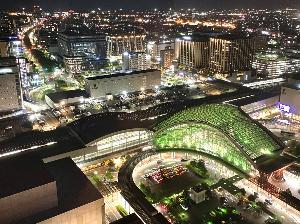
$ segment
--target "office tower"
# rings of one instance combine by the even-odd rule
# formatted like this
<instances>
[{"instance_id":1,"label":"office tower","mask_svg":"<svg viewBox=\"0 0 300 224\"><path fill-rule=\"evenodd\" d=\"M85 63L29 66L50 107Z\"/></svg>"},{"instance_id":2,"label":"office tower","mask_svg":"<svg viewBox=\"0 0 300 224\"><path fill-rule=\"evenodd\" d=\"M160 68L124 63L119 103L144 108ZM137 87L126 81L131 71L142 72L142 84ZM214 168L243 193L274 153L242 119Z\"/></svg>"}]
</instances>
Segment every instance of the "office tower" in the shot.
<instances>
[{"instance_id":1,"label":"office tower","mask_svg":"<svg viewBox=\"0 0 300 224\"><path fill-rule=\"evenodd\" d=\"M97 69L102 66L105 61L106 55L106 43L105 36L97 35L91 34L93 33L76 32L72 30L68 30L58 34L58 48L59 56L60 60L64 62L66 67L66 70L72 73L79 73L83 70L92 70Z\"/></svg>"},{"instance_id":2,"label":"office tower","mask_svg":"<svg viewBox=\"0 0 300 224\"><path fill-rule=\"evenodd\" d=\"M150 56L149 56L144 52L124 52L122 56L123 64L123 71L131 71L142 70L146 70L150 68Z\"/></svg>"},{"instance_id":3,"label":"office tower","mask_svg":"<svg viewBox=\"0 0 300 224\"><path fill-rule=\"evenodd\" d=\"M230 76L234 73L244 71L248 71L252 69L252 64L254 52L254 40L252 37L243 35L221 35L210 38L210 51L209 70L214 73L221 74L225 76Z\"/></svg>"},{"instance_id":4,"label":"office tower","mask_svg":"<svg viewBox=\"0 0 300 224\"><path fill-rule=\"evenodd\" d=\"M130 36L125 35L121 36L108 36L106 37L107 43L107 56L109 57L116 56L120 56L125 52L137 52L139 51L144 52L145 50L145 35L132 35Z\"/></svg>"},{"instance_id":5,"label":"office tower","mask_svg":"<svg viewBox=\"0 0 300 224\"><path fill-rule=\"evenodd\" d=\"M170 40L165 40L163 41L159 41L157 42L153 41L149 41L147 44L147 54L149 54L152 58L157 59L161 58L161 51L166 49L166 48L175 50L175 42Z\"/></svg>"},{"instance_id":6,"label":"office tower","mask_svg":"<svg viewBox=\"0 0 300 224\"><path fill-rule=\"evenodd\" d=\"M21 42L18 38L17 36L3 36L5 37L0 37L0 57L22 57L24 52L22 46Z\"/></svg>"},{"instance_id":7,"label":"office tower","mask_svg":"<svg viewBox=\"0 0 300 224\"><path fill-rule=\"evenodd\" d=\"M181 38L177 38L176 40L175 47L175 56L178 60L179 65L182 66L190 68L206 68L208 67L209 57L209 37L207 36L195 35L191 36L185 36Z\"/></svg>"},{"instance_id":8,"label":"office tower","mask_svg":"<svg viewBox=\"0 0 300 224\"><path fill-rule=\"evenodd\" d=\"M22 108L22 97L20 79L19 69L16 63L16 58L12 57L10 58L0 58L0 111L6 111L17 110Z\"/></svg>"},{"instance_id":9,"label":"office tower","mask_svg":"<svg viewBox=\"0 0 300 224\"><path fill-rule=\"evenodd\" d=\"M24 54L24 50L21 42L17 36L12 35L10 36L6 36L0 37L0 57L5 57L3 58L11 57L15 57L18 66L20 71L21 83L23 88L24 88L28 87L27 66L27 59L25 59Z\"/></svg>"},{"instance_id":10,"label":"office tower","mask_svg":"<svg viewBox=\"0 0 300 224\"><path fill-rule=\"evenodd\" d=\"M254 47L255 51L258 51L267 49L268 45L269 36L267 32L263 32L259 33L256 33L254 37L253 36L254 40Z\"/></svg>"},{"instance_id":11,"label":"office tower","mask_svg":"<svg viewBox=\"0 0 300 224\"><path fill-rule=\"evenodd\" d=\"M160 57L161 67L164 68L169 68L172 64L172 63L175 58L175 53L174 49L172 49L169 47L168 47L165 49L160 51Z\"/></svg>"}]
</instances>

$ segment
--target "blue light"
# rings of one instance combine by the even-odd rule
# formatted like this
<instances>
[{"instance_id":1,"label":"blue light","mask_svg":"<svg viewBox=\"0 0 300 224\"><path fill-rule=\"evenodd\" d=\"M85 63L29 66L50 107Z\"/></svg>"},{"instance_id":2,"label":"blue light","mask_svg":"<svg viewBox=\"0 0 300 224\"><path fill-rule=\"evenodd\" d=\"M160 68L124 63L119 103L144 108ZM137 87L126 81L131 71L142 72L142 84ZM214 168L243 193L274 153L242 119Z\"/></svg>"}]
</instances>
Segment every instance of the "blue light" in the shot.
<instances>
[{"instance_id":1,"label":"blue light","mask_svg":"<svg viewBox=\"0 0 300 224\"><path fill-rule=\"evenodd\" d=\"M288 113L291 113L291 107L290 106L279 103L278 106L280 111Z\"/></svg>"}]
</instances>

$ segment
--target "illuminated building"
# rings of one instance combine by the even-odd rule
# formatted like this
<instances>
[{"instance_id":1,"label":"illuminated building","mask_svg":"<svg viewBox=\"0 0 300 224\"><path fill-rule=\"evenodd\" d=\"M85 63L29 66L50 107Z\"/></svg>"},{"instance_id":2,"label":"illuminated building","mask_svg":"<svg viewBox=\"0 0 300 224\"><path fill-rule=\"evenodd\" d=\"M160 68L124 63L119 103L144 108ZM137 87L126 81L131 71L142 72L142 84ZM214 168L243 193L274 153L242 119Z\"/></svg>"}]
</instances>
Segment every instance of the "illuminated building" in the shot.
<instances>
[{"instance_id":1,"label":"illuminated building","mask_svg":"<svg viewBox=\"0 0 300 224\"><path fill-rule=\"evenodd\" d=\"M189 36L185 36L176 39L175 52L175 56L178 60L179 65L190 68L207 69L211 72L220 75L225 78L232 76L235 73L247 71L251 70L254 51L254 40L252 37L243 35L227 35L216 33L206 33L202 34L196 34Z\"/></svg>"},{"instance_id":2,"label":"illuminated building","mask_svg":"<svg viewBox=\"0 0 300 224\"><path fill-rule=\"evenodd\" d=\"M24 52L22 47L21 42L16 36L6 36L8 37L4 37L0 38L0 57L14 57L19 58L17 57L22 57Z\"/></svg>"},{"instance_id":3,"label":"illuminated building","mask_svg":"<svg viewBox=\"0 0 300 224\"><path fill-rule=\"evenodd\" d=\"M125 52L136 52L141 51L141 52L145 51L145 35L133 35L129 36L125 35L126 36L108 36L106 37L107 43L107 55L108 57L115 56L120 56Z\"/></svg>"},{"instance_id":4,"label":"illuminated building","mask_svg":"<svg viewBox=\"0 0 300 224\"><path fill-rule=\"evenodd\" d=\"M123 71L135 71L146 70L150 68L150 56L148 55L144 52L124 52L122 55L123 67Z\"/></svg>"},{"instance_id":5,"label":"illuminated building","mask_svg":"<svg viewBox=\"0 0 300 224\"><path fill-rule=\"evenodd\" d=\"M154 89L161 84L161 72L158 70L143 70L141 71L135 71L124 73L118 73L106 75L91 77L86 78L86 90L90 96L95 98L104 97L107 95L113 95L122 94L126 95L127 93L150 89Z\"/></svg>"},{"instance_id":6,"label":"illuminated building","mask_svg":"<svg viewBox=\"0 0 300 224\"><path fill-rule=\"evenodd\" d=\"M300 71L300 59L286 56L273 51L268 51L266 52L257 54L253 62L253 67L256 71L258 76L265 77L277 77L282 75L285 74L295 73Z\"/></svg>"},{"instance_id":7,"label":"illuminated building","mask_svg":"<svg viewBox=\"0 0 300 224\"><path fill-rule=\"evenodd\" d=\"M72 57L64 57L63 60L65 67L66 71L71 72L69 73L76 74L81 73L84 69L84 58L79 56L76 56Z\"/></svg>"},{"instance_id":8,"label":"illuminated building","mask_svg":"<svg viewBox=\"0 0 300 224\"><path fill-rule=\"evenodd\" d=\"M147 54L149 54L152 58L156 59L161 58L161 52L166 49L175 49L175 42L169 41L163 41L159 42L149 41L147 44Z\"/></svg>"},{"instance_id":9,"label":"illuminated building","mask_svg":"<svg viewBox=\"0 0 300 224\"><path fill-rule=\"evenodd\" d=\"M233 106L223 104L211 104L190 108L178 113L165 120L155 127L154 142L157 148L161 150L175 148L183 148L192 149L198 151L202 151L222 159L231 164L239 170L249 173L255 170L257 166L257 162L263 155L267 155L280 149L283 145L271 136L266 134L264 130L251 120L245 117L241 111Z\"/></svg>"},{"instance_id":10,"label":"illuminated building","mask_svg":"<svg viewBox=\"0 0 300 224\"><path fill-rule=\"evenodd\" d=\"M267 48L268 44L269 34L270 36L269 32L263 31L259 33L258 33L253 37L254 39L254 47L255 51L264 50Z\"/></svg>"},{"instance_id":11,"label":"illuminated building","mask_svg":"<svg viewBox=\"0 0 300 224\"><path fill-rule=\"evenodd\" d=\"M23 88L27 88L29 84L27 75L28 71L27 65L27 61L24 56L24 49L23 49L21 41L19 40L17 36L6 36L8 37L4 37L0 38L0 57L15 57L18 66L20 71L21 83Z\"/></svg>"},{"instance_id":12,"label":"illuminated building","mask_svg":"<svg viewBox=\"0 0 300 224\"><path fill-rule=\"evenodd\" d=\"M21 83L19 69L16 63L16 58L12 57L10 58L0 58L0 111L6 111L22 109L23 103L21 88Z\"/></svg>"},{"instance_id":13,"label":"illuminated building","mask_svg":"<svg viewBox=\"0 0 300 224\"><path fill-rule=\"evenodd\" d=\"M67 71L74 73L79 73L83 70L92 70L97 69L102 66L105 61L106 55L106 42L105 37L100 35L86 34L85 33L81 34L76 32L66 31L66 32L58 34L58 49L59 57L65 64Z\"/></svg>"},{"instance_id":14,"label":"illuminated building","mask_svg":"<svg viewBox=\"0 0 300 224\"><path fill-rule=\"evenodd\" d=\"M173 48L172 50L169 46L169 48L167 48L163 50L162 49L160 53L161 67L165 68L169 68L172 64L174 59L175 59L175 52Z\"/></svg>"},{"instance_id":15,"label":"illuminated building","mask_svg":"<svg viewBox=\"0 0 300 224\"><path fill-rule=\"evenodd\" d=\"M300 112L300 82L298 77L296 76L299 74L296 74L289 78L288 83L285 84L281 86L281 91L280 98L279 103L280 101L280 107L281 111L285 113L297 115L297 120L299 120ZM293 118L296 119L296 116Z\"/></svg>"},{"instance_id":16,"label":"illuminated building","mask_svg":"<svg viewBox=\"0 0 300 224\"><path fill-rule=\"evenodd\" d=\"M29 70L28 65L29 64L27 60L27 59L23 58L25 57L21 57L16 59L19 69L20 73L21 81L23 91L28 87L29 87L30 83L29 85L28 70Z\"/></svg>"},{"instance_id":17,"label":"illuminated building","mask_svg":"<svg viewBox=\"0 0 300 224\"><path fill-rule=\"evenodd\" d=\"M205 36L185 36L181 38L177 38L175 44L175 56L178 60L179 65L191 68L206 68L208 67L209 59L209 37Z\"/></svg>"},{"instance_id":18,"label":"illuminated building","mask_svg":"<svg viewBox=\"0 0 300 224\"><path fill-rule=\"evenodd\" d=\"M248 71L252 69L252 64L254 52L254 40L251 36L237 35L220 35L215 37L210 38L210 51L209 70L214 73L221 74L226 78L231 76L235 73L239 72Z\"/></svg>"},{"instance_id":19,"label":"illuminated building","mask_svg":"<svg viewBox=\"0 0 300 224\"><path fill-rule=\"evenodd\" d=\"M67 91L50 93L45 96L45 101L49 107L54 108L68 105L77 104L82 102L88 97L87 93L83 90L78 90L80 89L76 90L69 90Z\"/></svg>"}]
</instances>

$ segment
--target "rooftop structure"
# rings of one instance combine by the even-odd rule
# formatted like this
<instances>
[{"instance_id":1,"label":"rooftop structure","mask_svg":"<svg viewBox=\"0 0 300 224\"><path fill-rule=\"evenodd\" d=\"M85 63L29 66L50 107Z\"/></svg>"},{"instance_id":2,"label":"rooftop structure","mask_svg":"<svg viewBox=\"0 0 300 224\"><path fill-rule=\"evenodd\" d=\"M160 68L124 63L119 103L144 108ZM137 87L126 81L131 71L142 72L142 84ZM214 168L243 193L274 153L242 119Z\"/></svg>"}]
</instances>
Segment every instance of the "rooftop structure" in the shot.
<instances>
[{"instance_id":1,"label":"rooftop structure","mask_svg":"<svg viewBox=\"0 0 300 224\"><path fill-rule=\"evenodd\" d=\"M94 187L87 178L70 158L60 160L46 164L36 157L31 155L14 158L13 160L7 159L1 161L0 184L1 193L0 198L1 223L20 223L24 224L44 222L45 223L59 223L63 220L71 220L75 221L84 220L82 223L86 223L103 224L104 203L102 195Z\"/></svg>"},{"instance_id":2,"label":"rooftop structure","mask_svg":"<svg viewBox=\"0 0 300 224\"><path fill-rule=\"evenodd\" d=\"M50 93L45 96L45 100L47 104L51 107L58 107L64 105L79 103L79 102L85 100L83 99L88 98L88 93L87 95L86 91L77 89L78 90L71 90L67 91Z\"/></svg>"},{"instance_id":3,"label":"rooftop structure","mask_svg":"<svg viewBox=\"0 0 300 224\"><path fill-rule=\"evenodd\" d=\"M108 75L99 76L91 77L86 78L86 90L90 96L95 98L104 97L107 95L117 95L122 94L126 95L127 93L150 89L154 89L161 84L161 72L158 70L153 70L149 69L149 70L134 71L130 72L120 73L116 73Z\"/></svg>"},{"instance_id":4,"label":"rooftop structure","mask_svg":"<svg viewBox=\"0 0 300 224\"><path fill-rule=\"evenodd\" d=\"M159 123L154 127L155 133L155 143L157 147L161 149L168 148L190 148L205 152L221 158L234 166L247 172L256 167L256 160L267 155L276 155L278 151L282 150L283 146L281 142L265 129L257 123L252 120L238 108L227 104L208 104L187 109L177 113Z\"/></svg>"},{"instance_id":5,"label":"rooftop structure","mask_svg":"<svg viewBox=\"0 0 300 224\"><path fill-rule=\"evenodd\" d=\"M23 105L23 98L21 88L21 82L20 71L16 63L16 58L14 57L4 57L0 58L0 96L1 94L0 103L0 111L9 111L22 109Z\"/></svg>"}]
</instances>

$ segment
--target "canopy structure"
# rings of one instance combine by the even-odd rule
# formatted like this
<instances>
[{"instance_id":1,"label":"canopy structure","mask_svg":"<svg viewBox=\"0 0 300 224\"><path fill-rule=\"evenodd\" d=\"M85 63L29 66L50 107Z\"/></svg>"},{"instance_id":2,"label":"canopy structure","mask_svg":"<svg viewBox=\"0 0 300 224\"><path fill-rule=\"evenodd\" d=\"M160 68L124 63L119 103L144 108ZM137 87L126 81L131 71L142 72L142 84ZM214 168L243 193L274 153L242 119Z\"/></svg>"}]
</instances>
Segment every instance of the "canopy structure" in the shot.
<instances>
[{"instance_id":1,"label":"canopy structure","mask_svg":"<svg viewBox=\"0 0 300 224\"><path fill-rule=\"evenodd\" d=\"M179 112L157 124L154 128L154 143L159 150L174 148L181 149L192 149L204 152L220 158L235 167L245 172L249 172L256 167L256 160L264 156L272 157L272 154L277 155L279 151L283 149L283 145L270 133L250 118L242 111L237 107L227 104L206 104L186 109Z\"/></svg>"}]
</instances>

